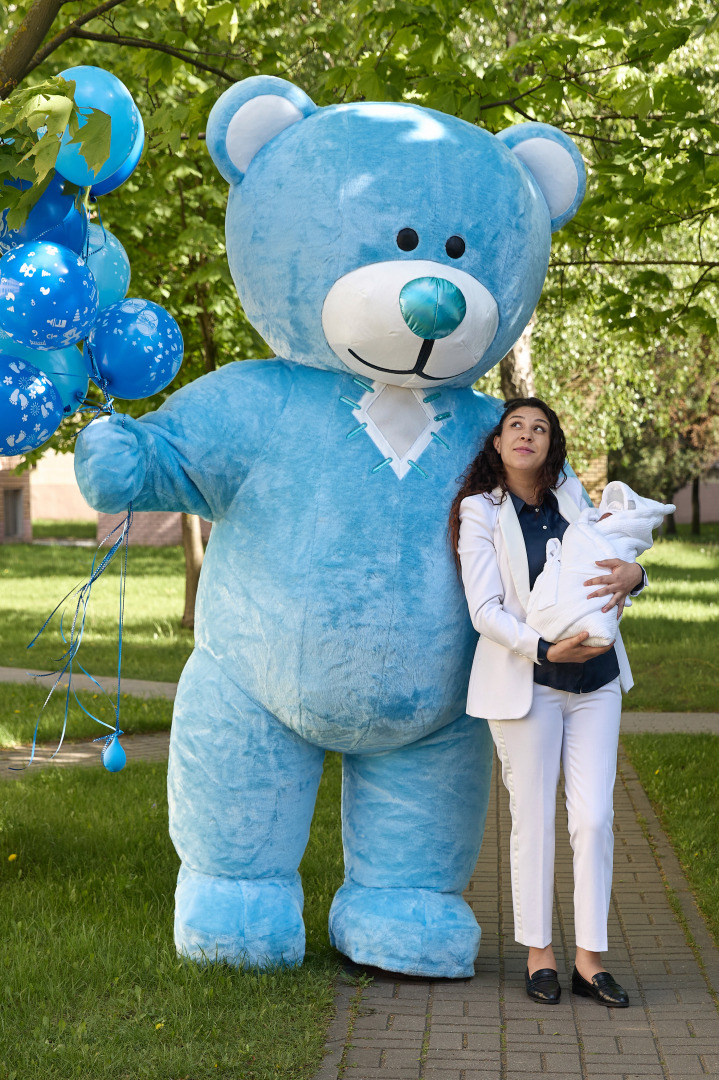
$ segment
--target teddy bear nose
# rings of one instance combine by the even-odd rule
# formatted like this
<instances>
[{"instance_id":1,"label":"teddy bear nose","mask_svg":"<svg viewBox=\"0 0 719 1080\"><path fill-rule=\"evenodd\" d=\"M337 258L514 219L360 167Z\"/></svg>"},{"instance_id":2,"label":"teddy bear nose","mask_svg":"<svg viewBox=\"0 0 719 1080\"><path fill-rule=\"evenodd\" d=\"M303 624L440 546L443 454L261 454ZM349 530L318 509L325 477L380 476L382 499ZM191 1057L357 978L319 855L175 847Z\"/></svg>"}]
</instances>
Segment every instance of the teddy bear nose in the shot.
<instances>
[{"instance_id":1,"label":"teddy bear nose","mask_svg":"<svg viewBox=\"0 0 719 1080\"><path fill-rule=\"evenodd\" d=\"M434 277L420 277L405 284L400 293L399 304L404 321L412 332L419 337L426 340L437 340L448 336L460 325L466 315L466 301L460 289L446 279Z\"/></svg>"}]
</instances>

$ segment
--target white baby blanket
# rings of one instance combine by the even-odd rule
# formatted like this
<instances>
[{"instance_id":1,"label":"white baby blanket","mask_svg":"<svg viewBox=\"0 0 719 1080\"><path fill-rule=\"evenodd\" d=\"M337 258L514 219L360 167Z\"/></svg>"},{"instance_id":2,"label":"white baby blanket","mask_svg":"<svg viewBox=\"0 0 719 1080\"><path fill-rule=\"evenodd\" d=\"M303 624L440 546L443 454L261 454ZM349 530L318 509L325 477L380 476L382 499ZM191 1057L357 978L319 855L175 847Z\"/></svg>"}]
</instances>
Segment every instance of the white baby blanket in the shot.
<instances>
[{"instance_id":1,"label":"white baby blanket","mask_svg":"<svg viewBox=\"0 0 719 1080\"><path fill-rule=\"evenodd\" d=\"M595 589L584 585L584 581L609 573L596 565L597 560L616 558L631 562L652 546L652 530L660 525L664 517L675 510L674 506L638 496L624 483L615 480L605 487L599 507L587 507L567 529L561 542L555 538L548 540L546 565L536 580L530 595L526 620L546 641L555 642L588 630L587 646L605 646L615 643L618 624L615 607L605 613L601 610L610 597L606 595L589 600L587 595ZM598 520L606 513L612 515L602 521Z\"/></svg>"}]
</instances>

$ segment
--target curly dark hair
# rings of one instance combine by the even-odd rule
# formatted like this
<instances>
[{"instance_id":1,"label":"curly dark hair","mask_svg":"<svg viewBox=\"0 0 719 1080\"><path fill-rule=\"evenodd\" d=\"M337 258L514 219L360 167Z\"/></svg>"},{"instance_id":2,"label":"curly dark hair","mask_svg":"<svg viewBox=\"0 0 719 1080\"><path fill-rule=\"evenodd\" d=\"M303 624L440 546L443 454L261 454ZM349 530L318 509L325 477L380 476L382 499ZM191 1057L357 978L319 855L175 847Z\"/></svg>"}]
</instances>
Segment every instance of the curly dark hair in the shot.
<instances>
[{"instance_id":1,"label":"curly dark hair","mask_svg":"<svg viewBox=\"0 0 719 1080\"><path fill-rule=\"evenodd\" d=\"M458 551L460 523L460 504L464 498L477 494L488 493L500 486L502 493L501 500L505 500L507 493L505 471L501 458L494 446L494 439L501 435L506 418L519 408L530 407L542 410L549 423L550 445L546 460L538 476L536 491L537 503L541 504L549 490L557 486L561 478L565 479L566 444L564 435L557 415L546 403L535 397L509 399L505 402L500 420L488 434L481 449L459 480L460 488L452 503L449 516L448 535L458 573L462 573Z\"/></svg>"}]
</instances>

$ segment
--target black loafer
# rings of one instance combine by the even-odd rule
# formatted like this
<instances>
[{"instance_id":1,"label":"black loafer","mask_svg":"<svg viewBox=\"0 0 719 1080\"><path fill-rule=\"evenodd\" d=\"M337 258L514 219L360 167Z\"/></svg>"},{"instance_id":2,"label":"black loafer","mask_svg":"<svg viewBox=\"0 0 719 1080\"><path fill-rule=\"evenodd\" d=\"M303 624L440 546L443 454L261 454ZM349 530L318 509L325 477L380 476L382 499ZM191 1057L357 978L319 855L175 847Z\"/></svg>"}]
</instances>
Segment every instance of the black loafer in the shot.
<instances>
[{"instance_id":1,"label":"black loafer","mask_svg":"<svg viewBox=\"0 0 719 1080\"><path fill-rule=\"evenodd\" d=\"M542 969L535 971L531 978L527 967L525 971L525 982L527 995L534 1001L545 1004L558 1004L561 996L561 987L558 980L557 971L553 969Z\"/></svg>"},{"instance_id":2,"label":"black loafer","mask_svg":"<svg viewBox=\"0 0 719 1080\"><path fill-rule=\"evenodd\" d=\"M617 983L609 972L603 971L595 974L590 983L582 977L575 966L572 975L572 992L578 995L592 998L600 1004L610 1007L624 1008L629 1006L629 999L626 990Z\"/></svg>"}]
</instances>

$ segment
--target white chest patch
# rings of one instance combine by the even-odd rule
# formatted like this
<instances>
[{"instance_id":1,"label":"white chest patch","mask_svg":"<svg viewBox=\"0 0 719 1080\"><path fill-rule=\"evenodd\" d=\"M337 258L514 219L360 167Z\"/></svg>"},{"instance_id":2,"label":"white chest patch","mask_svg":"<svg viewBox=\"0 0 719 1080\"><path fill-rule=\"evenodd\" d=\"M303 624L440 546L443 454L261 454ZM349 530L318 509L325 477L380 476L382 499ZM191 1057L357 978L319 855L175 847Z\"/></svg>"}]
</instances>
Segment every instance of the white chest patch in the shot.
<instances>
[{"instance_id":1,"label":"white chest patch","mask_svg":"<svg viewBox=\"0 0 719 1080\"><path fill-rule=\"evenodd\" d=\"M389 464L400 480L414 468L424 473L417 463L423 452L433 440L433 433L439 431L449 414L439 414L443 419L437 419L437 414L431 403L441 395L428 389L417 390L374 381L371 388L359 400L359 409L354 412L359 424L364 426L364 431L378 448L385 460L379 464Z\"/></svg>"}]
</instances>

